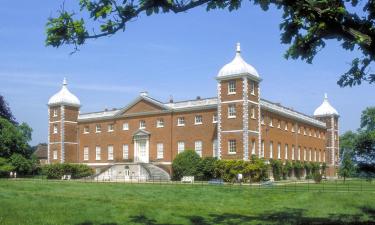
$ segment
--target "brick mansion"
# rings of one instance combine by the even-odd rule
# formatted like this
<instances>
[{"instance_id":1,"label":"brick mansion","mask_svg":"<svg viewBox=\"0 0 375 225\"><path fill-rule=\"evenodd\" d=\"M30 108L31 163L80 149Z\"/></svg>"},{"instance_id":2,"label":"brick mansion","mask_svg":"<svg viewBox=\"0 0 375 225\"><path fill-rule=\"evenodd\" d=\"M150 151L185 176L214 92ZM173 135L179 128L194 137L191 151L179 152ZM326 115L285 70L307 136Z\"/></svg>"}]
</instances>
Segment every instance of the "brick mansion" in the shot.
<instances>
[{"instance_id":1,"label":"brick mansion","mask_svg":"<svg viewBox=\"0 0 375 225\"><path fill-rule=\"evenodd\" d=\"M235 55L232 61L222 67L217 74L217 95L212 98L199 98L192 100L162 102L149 96L147 92L141 92L139 96L122 108L89 113L80 113L81 104L78 98L68 90L65 78L61 90L50 98L48 104L49 128L48 139L48 163L84 163L96 169L98 176L103 176L127 179L134 177L145 179L155 176L170 178L172 160L185 149L192 149L202 157L216 157L220 159L236 159L249 160L253 154L266 160L272 159L308 161L326 163L328 167L327 176L335 176L339 158L338 113L329 103L326 95L320 106L310 116L261 98L261 78L256 69L247 63L241 56L240 46L238 43Z\"/></svg>"}]
</instances>

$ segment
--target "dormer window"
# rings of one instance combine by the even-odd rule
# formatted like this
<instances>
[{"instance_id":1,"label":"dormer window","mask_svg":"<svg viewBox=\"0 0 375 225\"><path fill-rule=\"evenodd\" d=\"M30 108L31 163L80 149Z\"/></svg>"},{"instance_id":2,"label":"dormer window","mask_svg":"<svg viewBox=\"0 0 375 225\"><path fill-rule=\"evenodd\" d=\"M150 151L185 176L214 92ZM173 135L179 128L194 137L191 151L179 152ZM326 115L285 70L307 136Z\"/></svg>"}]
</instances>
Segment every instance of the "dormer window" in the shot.
<instances>
[{"instance_id":1,"label":"dormer window","mask_svg":"<svg viewBox=\"0 0 375 225\"><path fill-rule=\"evenodd\" d=\"M140 120L139 123L139 129L145 129L146 128L146 124L144 120Z\"/></svg>"},{"instance_id":2,"label":"dormer window","mask_svg":"<svg viewBox=\"0 0 375 225\"><path fill-rule=\"evenodd\" d=\"M236 83L233 79L232 81L229 81L228 86L228 94L236 94Z\"/></svg>"},{"instance_id":3,"label":"dormer window","mask_svg":"<svg viewBox=\"0 0 375 225\"><path fill-rule=\"evenodd\" d=\"M185 122L184 117L179 117L177 120L177 126L185 126Z\"/></svg>"},{"instance_id":4,"label":"dormer window","mask_svg":"<svg viewBox=\"0 0 375 225\"><path fill-rule=\"evenodd\" d=\"M159 119L158 118L156 127L159 128L163 128L164 126L164 120L163 119Z\"/></svg>"},{"instance_id":5,"label":"dormer window","mask_svg":"<svg viewBox=\"0 0 375 225\"><path fill-rule=\"evenodd\" d=\"M201 115L196 115L195 118L195 125L197 125L202 124L203 120Z\"/></svg>"},{"instance_id":6,"label":"dormer window","mask_svg":"<svg viewBox=\"0 0 375 225\"><path fill-rule=\"evenodd\" d=\"M236 118L236 109L235 104L229 104L228 109L228 118Z\"/></svg>"}]
</instances>

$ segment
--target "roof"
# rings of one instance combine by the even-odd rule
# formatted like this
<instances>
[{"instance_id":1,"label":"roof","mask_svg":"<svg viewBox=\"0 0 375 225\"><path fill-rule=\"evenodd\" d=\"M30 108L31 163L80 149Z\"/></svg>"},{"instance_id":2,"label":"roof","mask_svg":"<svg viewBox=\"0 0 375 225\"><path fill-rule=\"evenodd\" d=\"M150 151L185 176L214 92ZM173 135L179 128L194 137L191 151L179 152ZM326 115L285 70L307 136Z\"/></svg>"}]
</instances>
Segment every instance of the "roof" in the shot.
<instances>
[{"instance_id":1,"label":"roof","mask_svg":"<svg viewBox=\"0 0 375 225\"><path fill-rule=\"evenodd\" d=\"M320 117L325 116L335 115L339 116L339 114L335 108L334 109L330 103L329 103L327 94L325 94L323 102L314 112L314 116L316 117Z\"/></svg>"},{"instance_id":2,"label":"roof","mask_svg":"<svg viewBox=\"0 0 375 225\"><path fill-rule=\"evenodd\" d=\"M60 91L54 95L49 99L48 104L49 106L60 105L67 105L71 106L80 107L80 100L73 94L68 90L67 86L67 82L65 78L64 77L63 84L63 85Z\"/></svg>"},{"instance_id":3,"label":"roof","mask_svg":"<svg viewBox=\"0 0 375 225\"><path fill-rule=\"evenodd\" d=\"M256 69L251 65L246 62L241 56L240 43L237 43L236 55L235 56L231 62L223 66L220 70L217 76L218 79L236 76L241 75L248 75L252 77L259 78L259 75Z\"/></svg>"},{"instance_id":4,"label":"roof","mask_svg":"<svg viewBox=\"0 0 375 225\"><path fill-rule=\"evenodd\" d=\"M81 121L110 119L115 118L119 116L125 111L133 105L138 101L142 99L153 102L157 101L157 103L163 105L166 112L175 111L187 111L202 110L212 108L217 108L218 103L218 99L216 97L201 99L183 101L168 103L163 103L147 96L142 96L142 95L128 105L122 109L108 111L80 114L78 118ZM265 109L274 113L309 124L323 128L326 127L325 123L318 120L312 117L299 112L276 103L264 99L260 99L260 104L261 108Z\"/></svg>"},{"instance_id":5,"label":"roof","mask_svg":"<svg viewBox=\"0 0 375 225\"><path fill-rule=\"evenodd\" d=\"M39 159L47 159L48 157L48 149L47 144L39 144L37 147L37 148L33 154Z\"/></svg>"}]
</instances>

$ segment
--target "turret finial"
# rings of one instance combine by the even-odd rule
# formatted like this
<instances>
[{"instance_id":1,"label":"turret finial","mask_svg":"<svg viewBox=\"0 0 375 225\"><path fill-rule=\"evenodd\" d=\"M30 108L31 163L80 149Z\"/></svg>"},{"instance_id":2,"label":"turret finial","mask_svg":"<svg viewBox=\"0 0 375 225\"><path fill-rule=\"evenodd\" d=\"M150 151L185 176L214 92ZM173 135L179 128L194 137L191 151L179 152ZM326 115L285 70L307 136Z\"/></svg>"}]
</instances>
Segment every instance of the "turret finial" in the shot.
<instances>
[{"instance_id":1,"label":"turret finial","mask_svg":"<svg viewBox=\"0 0 375 225\"><path fill-rule=\"evenodd\" d=\"M240 53L241 51L240 44L241 43L237 42L236 49L236 53Z\"/></svg>"},{"instance_id":2,"label":"turret finial","mask_svg":"<svg viewBox=\"0 0 375 225\"><path fill-rule=\"evenodd\" d=\"M328 100L328 96L326 92L324 95L324 99L327 100Z\"/></svg>"},{"instance_id":3,"label":"turret finial","mask_svg":"<svg viewBox=\"0 0 375 225\"><path fill-rule=\"evenodd\" d=\"M63 82L63 86L67 86L67 81L65 77L64 76Z\"/></svg>"}]
</instances>

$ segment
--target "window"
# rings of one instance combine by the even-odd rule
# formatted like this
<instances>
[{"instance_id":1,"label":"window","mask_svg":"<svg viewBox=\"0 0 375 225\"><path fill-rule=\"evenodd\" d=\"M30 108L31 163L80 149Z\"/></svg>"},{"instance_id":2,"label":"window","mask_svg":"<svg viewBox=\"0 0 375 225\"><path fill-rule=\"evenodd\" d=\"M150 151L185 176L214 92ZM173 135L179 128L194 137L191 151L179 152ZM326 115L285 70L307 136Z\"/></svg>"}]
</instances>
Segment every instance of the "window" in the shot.
<instances>
[{"instance_id":1,"label":"window","mask_svg":"<svg viewBox=\"0 0 375 225\"><path fill-rule=\"evenodd\" d=\"M295 124L292 124L291 130L294 134L295 130Z\"/></svg>"},{"instance_id":2,"label":"window","mask_svg":"<svg viewBox=\"0 0 375 225\"><path fill-rule=\"evenodd\" d=\"M292 145L292 160L296 159L295 158L295 147L296 146Z\"/></svg>"},{"instance_id":3,"label":"window","mask_svg":"<svg viewBox=\"0 0 375 225\"><path fill-rule=\"evenodd\" d=\"M108 132L113 132L114 130L114 124L109 124L108 127Z\"/></svg>"},{"instance_id":4,"label":"window","mask_svg":"<svg viewBox=\"0 0 375 225\"><path fill-rule=\"evenodd\" d=\"M264 125L264 114L261 114L261 124Z\"/></svg>"},{"instance_id":5,"label":"window","mask_svg":"<svg viewBox=\"0 0 375 225\"><path fill-rule=\"evenodd\" d=\"M284 130L287 131L288 131L288 123L286 121L285 124Z\"/></svg>"},{"instance_id":6,"label":"window","mask_svg":"<svg viewBox=\"0 0 375 225\"><path fill-rule=\"evenodd\" d=\"M301 128L299 126L298 128L298 134L302 133L301 132Z\"/></svg>"},{"instance_id":7,"label":"window","mask_svg":"<svg viewBox=\"0 0 375 225\"><path fill-rule=\"evenodd\" d=\"M96 160L101 160L101 147L100 146L96 146Z\"/></svg>"},{"instance_id":8,"label":"window","mask_svg":"<svg viewBox=\"0 0 375 225\"><path fill-rule=\"evenodd\" d=\"M55 124L53 126L53 133L56 134L58 133L58 126L59 125Z\"/></svg>"},{"instance_id":9,"label":"window","mask_svg":"<svg viewBox=\"0 0 375 225\"><path fill-rule=\"evenodd\" d=\"M213 146L212 144L213 148L213 157L218 157L218 140L216 139L214 140L213 141Z\"/></svg>"},{"instance_id":10,"label":"window","mask_svg":"<svg viewBox=\"0 0 375 225\"><path fill-rule=\"evenodd\" d=\"M89 160L89 148L88 147L84 147L84 159L85 161Z\"/></svg>"},{"instance_id":11,"label":"window","mask_svg":"<svg viewBox=\"0 0 375 225\"><path fill-rule=\"evenodd\" d=\"M306 135L306 127L304 127L303 130L304 130L303 134Z\"/></svg>"},{"instance_id":12,"label":"window","mask_svg":"<svg viewBox=\"0 0 375 225\"><path fill-rule=\"evenodd\" d=\"M315 148L314 153L314 161L318 160L317 159L317 153L316 155L317 152Z\"/></svg>"},{"instance_id":13,"label":"window","mask_svg":"<svg viewBox=\"0 0 375 225\"><path fill-rule=\"evenodd\" d=\"M84 134L88 134L89 132L89 126L85 126L83 132Z\"/></svg>"},{"instance_id":14,"label":"window","mask_svg":"<svg viewBox=\"0 0 375 225\"><path fill-rule=\"evenodd\" d=\"M310 128L309 133L310 138L312 136L312 132Z\"/></svg>"},{"instance_id":15,"label":"window","mask_svg":"<svg viewBox=\"0 0 375 225\"><path fill-rule=\"evenodd\" d=\"M255 140L252 140L252 155L255 155L256 154L255 149L255 144L256 144Z\"/></svg>"},{"instance_id":16,"label":"window","mask_svg":"<svg viewBox=\"0 0 375 225\"><path fill-rule=\"evenodd\" d=\"M53 153L53 159L56 160L57 160L58 156L58 154L57 150L54 150Z\"/></svg>"},{"instance_id":17,"label":"window","mask_svg":"<svg viewBox=\"0 0 375 225\"><path fill-rule=\"evenodd\" d=\"M306 161L306 155L307 153L306 148L304 148L304 161Z\"/></svg>"},{"instance_id":18,"label":"window","mask_svg":"<svg viewBox=\"0 0 375 225\"><path fill-rule=\"evenodd\" d=\"M278 120L277 128L281 129L281 122L282 121Z\"/></svg>"},{"instance_id":19,"label":"window","mask_svg":"<svg viewBox=\"0 0 375 225\"><path fill-rule=\"evenodd\" d=\"M300 160L301 150L300 146L299 145L297 155L297 159Z\"/></svg>"},{"instance_id":20,"label":"window","mask_svg":"<svg viewBox=\"0 0 375 225\"><path fill-rule=\"evenodd\" d=\"M185 149L185 143L181 141L179 141L178 144L177 148L178 146L178 153L180 153L184 151Z\"/></svg>"},{"instance_id":21,"label":"window","mask_svg":"<svg viewBox=\"0 0 375 225\"><path fill-rule=\"evenodd\" d=\"M250 81L250 93L253 95L255 95L255 83L252 81Z\"/></svg>"},{"instance_id":22,"label":"window","mask_svg":"<svg viewBox=\"0 0 375 225\"><path fill-rule=\"evenodd\" d=\"M123 159L128 159L129 157L129 146L127 144L123 144Z\"/></svg>"},{"instance_id":23,"label":"window","mask_svg":"<svg viewBox=\"0 0 375 225\"><path fill-rule=\"evenodd\" d=\"M277 156L279 160L281 157L281 145L282 144L278 143L277 152Z\"/></svg>"},{"instance_id":24,"label":"window","mask_svg":"<svg viewBox=\"0 0 375 225\"><path fill-rule=\"evenodd\" d=\"M272 160L273 156L273 143L271 140L270 145L270 151L269 149L270 153L270 157Z\"/></svg>"},{"instance_id":25,"label":"window","mask_svg":"<svg viewBox=\"0 0 375 225\"><path fill-rule=\"evenodd\" d=\"M236 108L235 104L229 104L228 109L228 118L236 118Z\"/></svg>"},{"instance_id":26,"label":"window","mask_svg":"<svg viewBox=\"0 0 375 225\"><path fill-rule=\"evenodd\" d=\"M321 159L321 152L319 150L318 155L318 160L320 163Z\"/></svg>"},{"instance_id":27,"label":"window","mask_svg":"<svg viewBox=\"0 0 375 225\"><path fill-rule=\"evenodd\" d=\"M177 126L185 126L185 122L184 117L179 117L177 120Z\"/></svg>"},{"instance_id":28,"label":"window","mask_svg":"<svg viewBox=\"0 0 375 225\"><path fill-rule=\"evenodd\" d=\"M146 124L144 120L140 120L139 123L139 129L145 129L146 128Z\"/></svg>"},{"instance_id":29,"label":"window","mask_svg":"<svg viewBox=\"0 0 375 225\"><path fill-rule=\"evenodd\" d=\"M217 114L214 114L213 117L213 123L217 123L218 122L218 118Z\"/></svg>"},{"instance_id":30,"label":"window","mask_svg":"<svg viewBox=\"0 0 375 225\"><path fill-rule=\"evenodd\" d=\"M288 159L288 144L286 144L285 147L285 154L284 159Z\"/></svg>"},{"instance_id":31,"label":"window","mask_svg":"<svg viewBox=\"0 0 375 225\"><path fill-rule=\"evenodd\" d=\"M163 119L159 119L158 118L156 127L159 128L163 128L164 126L164 120Z\"/></svg>"},{"instance_id":32,"label":"window","mask_svg":"<svg viewBox=\"0 0 375 225\"><path fill-rule=\"evenodd\" d=\"M57 109L53 109L53 117L57 117L58 115L58 110Z\"/></svg>"},{"instance_id":33,"label":"window","mask_svg":"<svg viewBox=\"0 0 375 225\"><path fill-rule=\"evenodd\" d=\"M233 79L232 81L229 81L228 86L228 94L235 94L236 92L236 83Z\"/></svg>"},{"instance_id":34,"label":"window","mask_svg":"<svg viewBox=\"0 0 375 225\"><path fill-rule=\"evenodd\" d=\"M315 129L313 133L313 134L315 138L317 137Z\"/></svg>"},{"instance_id":35,"label":"window","mask_svg":"<svg viewBox=\"0 0 375 225\"><path fill-rule=\"evenodd\" d=\"M202 124L202 122L203 120L201 115L196 115L195 118L195 123L196 125L201 124Z\"/></svg>"},{"instance_id":36,"label":"window","mask_svg":"<svg viewBox=\"0 0 375 225\"><path fill-rule=\"evenodd\" d=\"M273 127L273 121L272 117L269 117L269 126L272 127Z\"/></svg>"},{"instance_id":37,"label":"window","mask_svg":"<svg viewBox=\"0 0 375 225\"><path fill-rule=\"evenodd\" d=\"M201 157L202 157L202 141L195 141L195 150L197 154Z\"/></svg>"},{"instance_id":38,"label":"window","mask_svg":"<svg viewBox=\"0 0 375 225\"><path fill-rule=\"evenodd\" d=\"M231 154L235 154L236 152L236 140L229 140L228 143L228 153Z\"/></svg>"},{"instance_id":39,"label":"window","mask_svg":"<svg viewBox=\"0 0 375 225\"><path fill-rule=\"evenodd\" d=\"M310 147L309 156L309 161L312 161L312 149Z\"/></svg>"},{"instance_id":40,"label":"window","mask_svg":"<svg viewBox=\"0 0 375 225\"><path fill-rule=\"evenodd\" d=\"M123 130L129 130L129 124L127 123L123 123Z\"/></svg>"},{"instance_id":41,"label":"window","mask_svg":"<svg viewBox=\"0 0 375 225\"><path fill-rule=\"evenodd\" d=\"M253 106L251 106L251 118L255 119L255 107Z\"/></svg>"},{"instance_id":42,"label":"window","mask_svg":"<svg viewBox=\"0 0 375 225\"><path fill-rule=\"evenodd\" d=\"M157 159L162 159L163 157L163 143L158 143L157 146Z\"/></svg>"},{"instance_id":43,"label":"window","mask_svg":"<svg viewBox=\"0 0 375 225\"><path fill-rule=\"evenodd\" d=\"M264 157L264 146L265 148L264 144L264 140L262 140L261 143L261 157L265 158Z\"/></svg>"},{"instance_id":44,"label":"window","mask_svg":"<svg viewBox=\"0 0 375 225\"><path fill-rule=\"evenodd\" d=\"M320 140L321 136L320 131L318 134L318 137Z\"/></svg>"},{"instance_id":45,"label":"window","mask_svg":"<svg viewBox=\"0 0 375 225\"><path fill-rule=\"evenodd\" d=\"M101 131L101 125L96 125L96 133L100 133Z\"/></svg>"},{"instance_id":46,"label":"window","mask_svg":"<svg viewBox=\"0 0 375 225\"><path fill-rule=\"evenodd\" d=\"M108 145L108 160L113 160L114 156L113 155L113 145Z\"/></svg>"},{"instance_id":47,"label":"window","mask_svg":"<svg viewBox=\"0 0 375 225\"><path fill-rule=\"evenodd\" d=\"M323 162L326 162L326 154L323 150Z\"/></svg>"}]
</instances>

